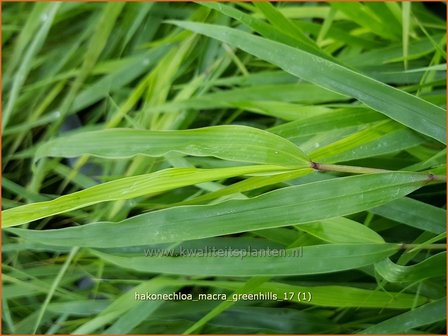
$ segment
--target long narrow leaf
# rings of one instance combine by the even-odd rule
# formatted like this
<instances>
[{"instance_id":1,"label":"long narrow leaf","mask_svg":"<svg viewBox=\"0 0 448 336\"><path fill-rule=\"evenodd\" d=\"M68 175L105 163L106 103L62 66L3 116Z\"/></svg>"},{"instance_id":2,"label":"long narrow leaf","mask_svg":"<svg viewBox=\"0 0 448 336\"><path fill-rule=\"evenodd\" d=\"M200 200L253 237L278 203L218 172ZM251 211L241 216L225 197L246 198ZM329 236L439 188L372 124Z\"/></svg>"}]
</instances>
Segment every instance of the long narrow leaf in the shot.
<instances>
[{"instance_id":1,"label":"long narrow leaf","mask_svg":"<svg viewBox=\"0 0 448 336\"><path fill-rule=\"evenodd\" d=\"M106 201L125 200L145 195L149 195L186 186L219 179L227 178L244 174L273 171L283 169L280 167L264 165L257 166L247 166L207 170L203 169L187 168L176 168L163 170L153 173L123 178L97 185L78 192L62 196L54 200L34 203L17 207L3 211L2 216L2 227L8 227L23 224L42 218L66 212L90 205Z\"/></svg>"},{"instance_id":2,"label":"long narrow leaf","mask_svg":"<svg viewBox=\"0 0 448 336\"><path fill-rule=\"evenodd\" d=\"M235 29L214 25L190 22L169 21L178 26L222 41L245 51L280 67L285 71L321 86L357 99L374 109L407 126L446 144L446 116L444 110L419 98L399 90L320 57L298 49L273 41L246 33Z\"/></svg>"},{"instance_id":3,"label":"long narrow leaf","mask_svg":"<svg viewBox=\"0 0 448 336\"><path fill-rule=\"evenodd\" d=\"M186 251L192 256L166 257L161 256L151 257L123 257L95 251L93 253L108 262L118 266L142 272L153 273L159 273L178 274L196 276L280 276L303 275L327 273L357 268L373 264L397 252L399 248L399 244L366 244L333 244L308 246L301 248L287 250L288 256L270 256L260 257L261 253L268 253L264 251L258 251L259 255L255 255L255 251L245 251L249 256L243 254L239 255L224 255L225 250L217 250L223 255L209 256L193 256L194 251ZM281 252L275 249L276 253Z\"/></svg>"},{"instance_id":4,"label":"long narrow leaf","mask_svg":"<svg viewBox=\"0 0 448 336\"><path fill-rule=\"evenodd\" d=\"M409 198L402 198L389 203L378 208L372 209L373 213L410 226L438 234L446 231L446 210Z\"/></svg>"},{"instance_id":5,"label":"long narrow leaf","mask_svg":"<svg viewBox=\"0 0 448 336\"><path fill-rule=\"evenodd\" d=\"M148 131L129 129L113 129L75 134L48 142L39 148L36 154L37 159L48 156L61 157L75 157L87 154L108 158L121 158L130 157L140 154L156 157L163 156L170 152L177 152L188 155L199 156L212 156L228 160L285 166L304 167L309 166L306 157L295 145L280 137L259 129L242 126L216 126L192 130L172 131Z\"/></svg>"},{"instance_id":6,"label":"long narrow leaf","mask_svg":"<svg viewBox=\"0 0 448 336\"><path fill-rule=\"evenodd\" d=\"M390 282L414 282L435 277L443 277L446 273L446 252L443 252L430 257L419 263L411 266L404 266L395 264L389 259L380 262L375 265L375 270L386 280Z\"/></svg>"},{"instance_id":7,"label":"long narrow leaf","mask_svg":"<svg viewBox=\"0 0 448 336\"><path fill-rule=\"evenodd\" d=\"M404 196L424 185L430 180L425 174L398 172L362 175L340 178L280 189L248 200L233 200L214 205L198 206L184 206L157 211L133 217L117 223L101 222L82 226L53 230L32 230L12 228L8 230L26 239L50 245L64 246L73 245L91 247L118 247L173 242L217 236L221 235L304 223L351 214L372 208Z\"/></svg>"}]
</instances>

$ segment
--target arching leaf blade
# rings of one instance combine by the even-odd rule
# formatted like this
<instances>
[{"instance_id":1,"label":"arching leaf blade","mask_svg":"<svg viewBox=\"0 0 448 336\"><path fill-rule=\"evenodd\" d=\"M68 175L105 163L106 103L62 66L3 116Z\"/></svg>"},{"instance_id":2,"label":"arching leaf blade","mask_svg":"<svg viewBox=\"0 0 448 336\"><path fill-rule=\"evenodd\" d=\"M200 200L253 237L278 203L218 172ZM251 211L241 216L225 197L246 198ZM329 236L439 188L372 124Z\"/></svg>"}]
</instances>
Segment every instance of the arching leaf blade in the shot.
<instances>
[{"instance_id":1,"label":"arching leaf blade","mask_svg":"<svg viewBox=\"0 0 448 336\"><path fill-rule=\"evenodd\" d=\"M222 26L192 22L180 21L169 21L174 24L185 29L216 39L241 49L259 58L276 65L284 70L305 80L334 91L357 99L372 108L401 123L406 126L435 139L442 143L446 144L446 114L443 109L424 100L373 79L323 58L313 55L308 52L238 30Z\"/></svg>"}]
</instances>

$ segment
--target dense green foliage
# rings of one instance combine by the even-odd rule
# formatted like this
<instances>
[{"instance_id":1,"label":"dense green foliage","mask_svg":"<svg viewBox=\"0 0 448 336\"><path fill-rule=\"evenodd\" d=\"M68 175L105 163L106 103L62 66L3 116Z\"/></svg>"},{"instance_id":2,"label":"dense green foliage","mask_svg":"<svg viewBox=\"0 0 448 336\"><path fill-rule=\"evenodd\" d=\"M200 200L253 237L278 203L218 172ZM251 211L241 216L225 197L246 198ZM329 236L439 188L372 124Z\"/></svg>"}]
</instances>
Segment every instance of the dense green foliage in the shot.
<instances>
[{"instance_id":1,"label":"dense green foliage","mask_svg":"<svg viewBox=\"0 0 448 336\"><path fill-rule=\"evenodd\" d=\"M445 11L444 4L378 2L358 3L212 3L17 3L2 3L3 98L2 117L2 218L3 290L2 313L4 333L132 333L347 334L354 333L446 333L446 309L446 19L436 11ZM159 294L209 295L207 300L138 300L138 294ZM197 255L211 249L237 252L233 255ZM266 250L287 253L266 256Z\"/></svg>"}]
</instances>

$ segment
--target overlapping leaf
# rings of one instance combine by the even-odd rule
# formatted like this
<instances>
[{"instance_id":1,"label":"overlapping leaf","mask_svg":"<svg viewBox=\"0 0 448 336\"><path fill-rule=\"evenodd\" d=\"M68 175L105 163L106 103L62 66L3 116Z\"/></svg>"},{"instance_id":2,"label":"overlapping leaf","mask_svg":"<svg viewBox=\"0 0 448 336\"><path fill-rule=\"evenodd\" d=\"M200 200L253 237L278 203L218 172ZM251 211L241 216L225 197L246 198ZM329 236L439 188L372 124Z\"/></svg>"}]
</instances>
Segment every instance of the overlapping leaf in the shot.
<instances>
[{"instance_id":1,"label":"overlapping leaf","mask_svg":"<svg viewBox=\"0 0 448 336\"><path fill-rule=\"evenodd\" d=\"M72 245L91 247L113 247L143 245L147 244L173 242L210 237L221 235L310 222L354 213L373 208L404 196L429 182L429 178L424 174L398 172L392 173L369 174L328 180L280 189L248 200L233 200L214 205L177 207L148 213L133 217L117 223L103 222L63 229L43 231L11 228L10 231L26 239L51 245L63 246Z\"/></svg>"},{"instance_id":2,"label":"overlapping leaf","mask_svg":"<svg viewBox=\"0 0 448 336\"><path fill-rule=\"evenodd\" d=\"M282 171L283 167L268 165L259 165L257 166L246 166L217 169L175 168L163 170L153 173L122 178L94 186L81 191L59 197L53 200L28 204L3 211L2 216L2 223L3 227L7 227L14 226L26 223L39 219L73 210L90 205L107 201L124 200L146 195L153 195L165 191L209 181L227 178L240 175L263 172L271 172ZM312 169L303 169L305 173Z\"/></svg>"},{"instance_id":3,"label":"overlapping leaf","mask_svg":"<svg viewBox=\"0 0 448 336\"><path fill-rule=\"evenodd\" d=\"M433 138L442 143L446 143L446 115L442 109L415 96L406 93L327 60L299 49L237 30L222 26L181 21L171 21L180 27L214 38L239 48L255 56L278 66L287 72L331 90L357 99L372 108L409 127Z\"/></svg>"}]
</instances>

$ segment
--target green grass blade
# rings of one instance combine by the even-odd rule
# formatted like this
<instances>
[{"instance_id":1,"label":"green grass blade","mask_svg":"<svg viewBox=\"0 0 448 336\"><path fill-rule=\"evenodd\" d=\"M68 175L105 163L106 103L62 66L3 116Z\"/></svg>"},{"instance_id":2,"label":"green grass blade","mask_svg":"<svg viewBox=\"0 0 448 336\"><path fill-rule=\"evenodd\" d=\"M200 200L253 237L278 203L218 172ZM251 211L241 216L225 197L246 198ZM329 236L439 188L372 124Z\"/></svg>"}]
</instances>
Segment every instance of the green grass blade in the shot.
<instances>
[{"instance_id":1,"label":"green grass blade","mask_svg":"<svg viewBox=\"0 0 448 336\"><path fill-rule=\"evenodd\" d=\"M221 235L310 222L351 214L373 208L404 196L428 183L429 179L426 175L400 172L392 173L370 174L340 178L280 189L248 200L233 200L214 205L200 206L186 206L157 211L130 218L118 223L103 222L70 228L43 231L12 228L8 230L26 239L50 245L64 246L73 244L89 247L118 247L182 241L217 236Z\"/></svg>"},{"instance_id":2,"label":"green grass blade","mask_svg":"<svg viewBox=\"0 0 448 336\"><path fill-rule=\"evenodd\" d=\"M373 124L369 127L364 128L341 139L311 151L305 150L306 143L301 146L309 155L313 161L324 161L330 163L348 161L368 157L382 155L401 151L401 150L416 146L423 142L423 138L418 134L390 120L385 120Z\"/></svg>"},{"instance_id":3,"label":"green grass blade","mask_svg":"<svg viewBox=\"0 0 448 336\"><path fill-rule=\"evenodd\" d=\"M222 3L202 2L201 5L215 10L238 21L267 38L296 47L300 47L313 54L316 54L326 58L330 57L320 49L301 31L299 27L290 23L288 19L283 16L283 14L274 8L267 8L263 7L268 13L272 13L275 17L274 21L279 24L271 25L253 15L247 14L233 7ZM285 24L285 21L289 22L287 29L280 24ZM291 26L294 27L291 32ZM273 17L270 14L269 17Z\"/></svg>"},{"instance_id":4,"label":"green grass blade","mask_svg":"<svg viewBox=\"0 0 448 336\"><path fill-rule=\"evenodd\" d=\"M180 109L212 109L239 106L239 104L271 101L278 102L295 102L303 104L317 104L338 101L345 101L347 98L341 95L307 83L278 83L275 85L269 85L265 84L233 89L214 93L205 94L198 97L193 97L187 100L172 101L168 103L159 105L151 108L151 111L170 113L175 113Z\"/></svg>"},{"instance_id":5,"label":"green grass blade","mask_svg":"<svg viewBox=\"0 0 448 336\"><path fill-rule=\"evenodd\" d=\"M372 108L405 125L415 130L431 137L442 143L446 144L446 113L440 108L419 98L394 88L327 60L298 49L259 37L237 30L221 26L190 22L170 21L178 26L222 41L245 51L280 67L284 70L303 79L339 93L355 98Z\"/></svg>"},{"instance_id":6,"label":"green grass blade","mask_svg":"<svg viewBox=\"0 0 448 336\"><path fill-rule=\"evenodd\" d=\"M120 316L113 324L104 331L104 333L111 334L127 334L131 332L137 326L149 318L156 310L160 308L164 302L162 301L154 301L152 302L136 302L134 306L125 313ZM171 287L166 287L157 290L157 294L172 293L175 288Z\"/></svg>"},{"instance_id":7,"label":"green grass blade","mask_svg":"<svg viewBox=\"0 0 448 336\"><path fill-rule=\"evenodd\" d=\"M93 34L92 34L79 72L73 84L61 105L60 110L61 117L49 127L49 134L58 130L62 122L69 113L72 105L79 91L93 69L99 58L106 46L117 19L126 3L107 3L99 15Z\"/></svg>"},{"instance_id":8,"label":"green grass blade","mask_svg":"<svg viewBox=\"0 0 448 336\"><path fill-rule=\"evenodd\" d=\"M2 91L3 103L2 162L2 315L5 333L18 334L210 334L282 334L339 335L366 332L393 334L446 334L444 299L446 295L446 145L446 19L440 12L447 4L380 2L337 3L271 2L90 2L40 3L7 1L2 4ZM191 294L186 300L146 295L174 293Z\"/></svg>"},{"instance_id":9,"label":"green grass blade","mask_svg":"<svg viewBox=\"0 0 448 336\"><path fill-rule=\"evenodd\" d=\"M4 72L4 76L3 81L7 82L10 77L12 73L16 68L20 61L22 56L26 51L27 45L31 44L32 40L36 33L37 29L42 22L42 19L46 16L45 10L47 10L48 4L42 3L36 3L32 10L30 12L28 18L19 35L16 40L13 52L6 67L6 71Z\"/></svg>"},{"instance_id":10,"label":"green grass blade","mask_svg":"<svg viewBox=\"0 0 448 336\"><path fill-rule=\"evenodd\" d=\"M358 243L362 242L371 243L381 243L385 241L380 235L368 227L357 222L343 217L338 217L320 221L318 222L302 224L296 227L302 231L306 232L322 240L332 243Z\"/></svg>"},{"instance_id":11,"label":"green grass blade","mask_svg":"<svg viewBox=\"0 0 448 336\"><path fill-rule=\"evenodd\" d=\"M314 171L311 169L299 169L289 172L276 174L271 176L258 176L250 177L244 180L225 187L221 189L214 191L208 193L197 197L174 204L174 206L186 205L193 204L201 204L207 201L251 190L259 188L304 176L309 174Z\"/></svg>"},{"instance_id":12,"label":"green grass blade","mask_svg":"<svg viewBox=\"0 0 448 336\"><path fill-rule=\"evenodd\" d=\"M409 198L403 198L391 202L378 208L372 209L372 212L376 214L395 221L426 231L438 234L446 232L446 210Z\"/></svg>"},{"instance_id":13,"label":"green grass blade","mask_svg":"<svg viewBox=\"0 0 448 336\"><path fill-rule=\"evenodd\" d=\"M123 257L95 251L91 252L104 260L117 266L141 272L176 274L195 276L281 276L304 275L328 273L363 267L379 261L397 252L399 248L398 244L364 244L335 244L306 246L302 248L286 250L289 255L260 257L260 255L253 255L251 250L242 251L240 255L230 254L224 254L221 250L221 256L193 256L165 257L161 256L153 257L140 256L134 257ZM250 255L244 257L244 252Z\"/></svg>"},{"instance_id":14,"label":"green grass blade","mask_svg":"<svg viewBox=\"0 0 448 336\"><path fill-rule=\"evenodd\" d=\"M97 203L109 201L124 200L146 195L153 195L161 192L199 183L242 175L260 172L270 172L281 171L283 167L263 165L257 166L247 166L207 170L203 169L189 168L175 168L163 170L153 173L128 177L119 179L94 186L78 192L62 196L54 200L35 203L25 205L6 210L2 212L2 225L4 228L22 224L39 219L73 210Z\"/></svg>"},{"instance_id":15,"label":"green grass blade","mask_svg":"<svg viewBox=\"0 0 448 336\"><path fill-rule=\"evenodd\" d=\"M342 12L348 17L361 26L372 32L374 34L380 35L382 37L388 39L397 40L399 36L399 30L393 28L399 27L396 25L392 25L397 21L385 20L381 20L381 12L378 14L368 8L367 4L359 3L355 2L351 3L346 3L334 2L330 5ZM387 8L382 8L383 13Z\"/></svg>"},{"instance_id":16,"label":"green grass blade","mask_svg":"<svg viewBox=\"0 0 448 336\"><path fill-rule=\"evenodd\" d=\"M8 124L14 110L17 98L29 73L32 68L32 61L41 48L48 34L55 16L61 4L62 3L50 3L46 5L46 11L41 13L42 24L41 26L24 55L19 67L16 72L14 78L7 103L2 115L2 132Z\"/></svg>"},{"instance_id":17,"label":"green grass blade","mask_svg":"<svg viewBox=\"0 0 448 336\"><path fill-rule=\"evenodd\" d=\"M154 48L131 59L119 67L115 66L114 71L104 76L97 81L91 84L83 90L81 90L74 100L72 105L69 110L70 114L77 112L97 102L101 99L122 88L149 70L166 50L164 46L163 48Z\"/></svg>"},{"instance_id":18,"label":"green grass blade","mask_svg":"<svg viewBox=\"0 0 448 336\"><path fill-rule=\"evenodd\" d=\"M318 55L329 57L318 48L314 41L309 38L299 27L292 22L286 17L274 6L269 2L254 2L254 4L263 14L272 25L281 31L285 34L290 36L301 43L299 46L306 46L307 49Z\"/></svg>"},{"instance_id":19,"label":"green grass blade","mask_svg":"<svg viewBox=\"0 0 448 336\"><path fill-rule=\"evenodd\" d=\"M442 252L430 257L419 263L411 266L404 266L395 264L389 259L380 262L375 264L375 269L383 278L389 282L415 282L435 277L440 278L446 274L446 252Z\"/></svg>"},{"instance_id":20,"label":"green grass blade","mask_svg":"<svg viewBox=\"0 0 448 336\"><path fill-rule=\"evenodd\" d=\"M165 155L170 152L176 152L188 155L199 156L213 156L223 159L235 161L277 165L281 166L304 167L309 165L306 156L295 145L280 137L261 130L244 126L217 126L192 130L174 131L145 131L129 129L115 129L82 133L76 134L51 141L39 148L36 154L36 159L48 156L59 157L76 157L86 154L108 158L121 158L130 157L140 154L156 157Z\"/></svg>"},{"instance_id":21,"label":"green grass blade","mask_svg":"<svg viewBox=\"0 0 448 336\"><path fill-rule=\"evenodd\" d=\"M402 19L403 23L402 30L402 37L403 53L404 69L407 70L408 68L408 64L409 42L410 27L411 15L411 2L406 2L406 1L402 3Z\"/></svg>"},{"instance_id":22,"label":"green grass blade","mask_svg":"<svg viewBox=\"0 0 448 336\"><path fill-rule=\"evenodd\" d=\"M32 334L36 334L48 305L61 281L73 259L79 250L79 247L73 247L71 250L64 263L51 285L51 287L47 294L44 302L42 305L35 323L34 328Z\"/></svg>"}]
</instances>

